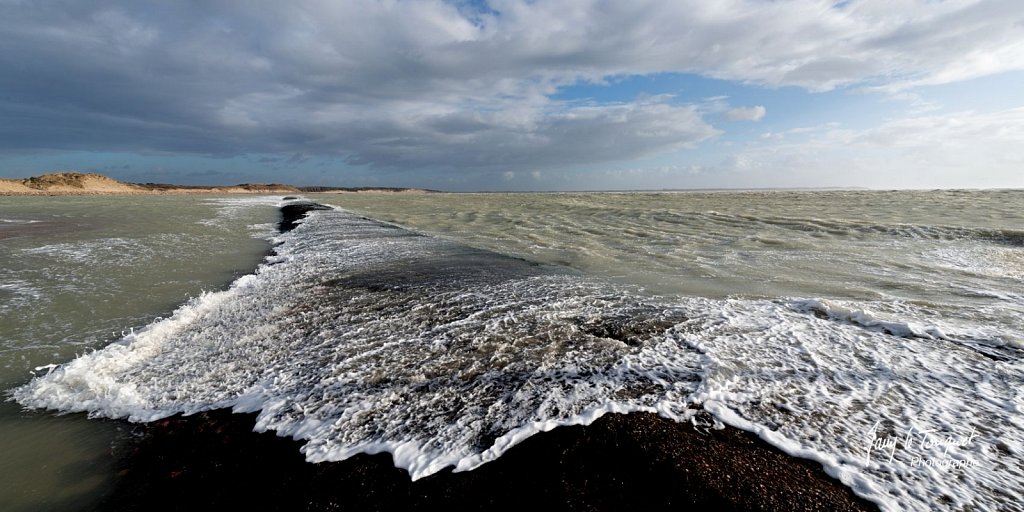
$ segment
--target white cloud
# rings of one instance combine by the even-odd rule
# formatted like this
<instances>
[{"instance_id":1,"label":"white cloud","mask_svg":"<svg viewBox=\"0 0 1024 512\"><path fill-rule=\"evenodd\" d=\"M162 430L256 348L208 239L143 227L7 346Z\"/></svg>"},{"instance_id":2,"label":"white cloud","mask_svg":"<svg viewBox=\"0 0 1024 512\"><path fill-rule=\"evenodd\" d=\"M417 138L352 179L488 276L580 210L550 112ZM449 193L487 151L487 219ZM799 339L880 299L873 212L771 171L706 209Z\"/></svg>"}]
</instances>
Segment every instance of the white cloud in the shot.
<instances>
[{"instance_id":1,"label":"white cloud","mask_svg":"<svg viewBox=\"0 0 1024 512\"><path fill-rule=\"evenodd\" d=\"M912 188L929 187L989 187L1024 188L1024 107L994 112L963 112L892 119L876 127L856 130L830 125L788 132L801 135L801 141L783 142L781 137L770 137L737 153L717 168L717 179L753 183L757 186L852 186Z\"/></svg>"},{"instance_id":2,"label":"white cloud","mask_svg":"<svg viewBox=\"0 0 1024 512\"><path fill-rule=\"evenodd\" d=\"M759 121L766 115L766 107L759 105L751 107L740 107L729 110L726 114L726 118L733 121Z\"/></svg>"}]
</instances>

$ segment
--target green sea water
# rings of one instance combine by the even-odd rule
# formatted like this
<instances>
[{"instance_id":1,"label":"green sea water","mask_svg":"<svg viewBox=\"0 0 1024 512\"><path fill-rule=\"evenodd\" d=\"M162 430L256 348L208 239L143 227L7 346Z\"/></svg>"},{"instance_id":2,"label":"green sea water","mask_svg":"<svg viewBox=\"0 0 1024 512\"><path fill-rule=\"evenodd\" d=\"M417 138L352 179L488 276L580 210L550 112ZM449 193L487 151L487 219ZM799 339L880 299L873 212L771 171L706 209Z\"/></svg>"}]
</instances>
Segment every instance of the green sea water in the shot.
<instances>
[{"instance_id":1,"label":"green sea water","mask_svg":"<svg viewBox=\"0 0 1024 512\"><path fill-rule=\"evenodd\" d=\"M65 362L121 338L124 334L172 313L178 306L207 291L220 290L241 275L251 272L265 255L278 213L274 205L281 197L134 197L0 197L0 388L10 389L47 370L46 365ZM0 509L8 511L90 510L113 483L112 441L123 432L118 422L87 420L83 414L56 416L48 412L23 411L15 402L1 401L0 414Z\"/></svg>"},{"instance_id":2,"label":"green sea water","mask_svg":"<svg viewBox=\"0 0 1024 512\"><path fill-rule=\"evenodd\" d=\"M794 191L502 194L417 195L321 194L313 197L368 216L482 248L531 260L566 266L630 284L641 284L653 292L711 297L821 297L869 300L908 300L976 310L986 302L1007 307L1006 296L1015 296L1024 271L1024 191L1005 190L989 191Z\"/></svg>"}]
</instances>

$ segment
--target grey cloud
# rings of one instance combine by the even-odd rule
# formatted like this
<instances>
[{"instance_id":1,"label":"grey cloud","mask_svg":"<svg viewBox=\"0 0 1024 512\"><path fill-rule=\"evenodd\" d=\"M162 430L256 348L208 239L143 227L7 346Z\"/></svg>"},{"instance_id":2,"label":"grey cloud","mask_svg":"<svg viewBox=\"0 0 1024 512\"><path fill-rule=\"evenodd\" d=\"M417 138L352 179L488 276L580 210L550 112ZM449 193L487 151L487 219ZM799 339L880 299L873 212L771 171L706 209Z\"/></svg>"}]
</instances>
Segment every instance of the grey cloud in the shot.
<instances>
[{"instance_id":1,"label":"grey cloud","mask_svg":"<svg viewBox=\"0 0 1024 512\"><path fill-rule=\"evenodd\" d=\"M495 0L485 9L465 3L309 0L297 2L254 1L168 2L107 0L0 2L0 149L97 149L111 151L159 151L219 155L245 154L333 155L353 163L383 168L530 169L580 163L620 160L691 146L719 134L693 107L662 99L618 105L565 105L549 98L562 85L614 76L660 72L685 72L770 85L797 85L817 91L858 83L936 83L1024 67L1024 52L1017 51L1023 14L1015 0L984 0L970 5L850 2L837 9L816 1L775 2L731 1L628 2ZM974 62L975 55L1003 56L995 62Z\"/></svg>"},{"instance_id":2,"label":"grey cloud","mask_svg":"<svg viewBox=\"0 0 1024 512\"><path fill-rule=\"evenodd\" d=\"M619 160L688 146L715 136L720 132L704 122L693 108L654 103L607 106L579 107L558 112L526 113L517 123L478 114L457 114L435 119L429 118L423 123L396 123L352 128L350 136L362 142L363 151L352 157L353 163L398 167L416 164L445 167L488 169L531 168Z\"/></svg>"}]
</instances>

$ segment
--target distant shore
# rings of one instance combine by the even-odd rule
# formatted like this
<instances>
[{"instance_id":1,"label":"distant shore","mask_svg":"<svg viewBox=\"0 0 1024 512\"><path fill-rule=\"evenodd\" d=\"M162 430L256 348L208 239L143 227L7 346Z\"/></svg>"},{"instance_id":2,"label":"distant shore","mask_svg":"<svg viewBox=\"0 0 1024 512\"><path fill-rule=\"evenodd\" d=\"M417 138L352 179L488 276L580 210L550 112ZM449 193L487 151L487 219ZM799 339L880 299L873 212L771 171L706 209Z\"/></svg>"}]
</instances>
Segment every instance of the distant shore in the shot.
<instances>
[{"instance_id":1,"label":"distant shore","mask_svg":"<svg viewBox=\"0 0 1024 512\"><path fill-rule=\"evenodd\" d=\"M80 196L103 195L166 195L189 194L298 194L306 192L317 193L384 193L417 194L432 192L427 190L410 188L372 187L298 187L290 185L274 183L250 183L220 186L205 186L152 183L126 183L96 173L60 172L22 179L0 179L0 196Z\"/></svg>"},{"instance_id":2,"label":"distant shore","mask_svg":"<svg viewBox=\"0 0 1024 512\"><path fill-rule=\"evenodd\" d=\"M93 173L62 172L21 179L0 179L0 195L13 196L43 196L88 195L151 195L174 194L252 194L275 193L300 193L299 188L281 184L241 184L229 186L190 186L150 183L144 184L124 183L102 175Z\"/></svg>"}]
</instances>

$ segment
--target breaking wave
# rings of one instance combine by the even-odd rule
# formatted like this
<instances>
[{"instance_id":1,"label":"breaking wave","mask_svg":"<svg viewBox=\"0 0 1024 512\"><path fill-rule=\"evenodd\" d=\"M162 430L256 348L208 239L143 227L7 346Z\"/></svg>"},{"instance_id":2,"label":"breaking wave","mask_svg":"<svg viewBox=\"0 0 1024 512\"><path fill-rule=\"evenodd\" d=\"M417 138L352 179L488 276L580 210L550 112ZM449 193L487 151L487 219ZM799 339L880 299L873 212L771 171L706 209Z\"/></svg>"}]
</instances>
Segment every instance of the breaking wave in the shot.
<instances>
[{"instance_id":1,"label":"breaking wave","mask_svg":"<svg viewBox=\"0 0 1024 512\"><path fill-rule=\"evenodd\" d=\"M467 471L491 460L529 436L561 425L589 423L606 412L650 411L685 422L703 408L725 423L754 432L789 453L821 462L829 473L887 509L928 509L938 492L956 506L990 508L1023 500L1024 470L1016 462L1024 451L1024 366L1015 352L996 360L961 342L972 338L952 327L917 327L917 319L898 324L820 301L723 300L649 296L629 287L415 233L338 210L313 211L293 230L279 235L275 252L256 273L239 279L227 290L198 297L173 314L107 347L60 366L13 391L14 398L25 406L140 421L222 408L259 413L256 428L306 441L302 449L309 461L341 460L358 453L388 452L417 479L450 466ZM977 441L954 447L926 446L890 459L872 455L872 434L880 423L891 436L908 427L951 433L976 431ZM955 485L941 467L912 465L909 455L977 461L979 466L958 474Z\"/></svg>"}]
</instances>

